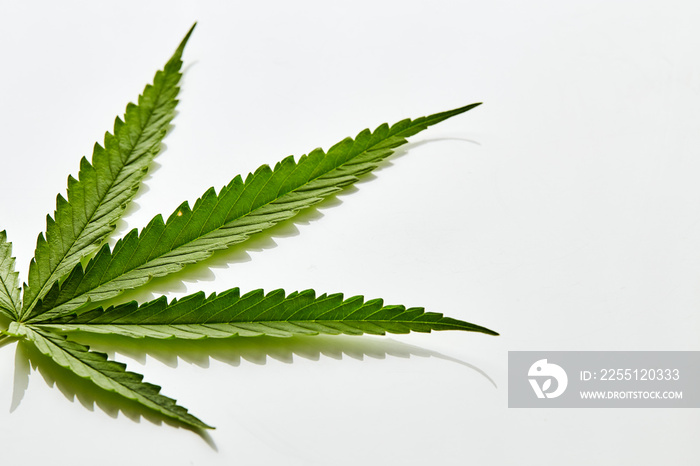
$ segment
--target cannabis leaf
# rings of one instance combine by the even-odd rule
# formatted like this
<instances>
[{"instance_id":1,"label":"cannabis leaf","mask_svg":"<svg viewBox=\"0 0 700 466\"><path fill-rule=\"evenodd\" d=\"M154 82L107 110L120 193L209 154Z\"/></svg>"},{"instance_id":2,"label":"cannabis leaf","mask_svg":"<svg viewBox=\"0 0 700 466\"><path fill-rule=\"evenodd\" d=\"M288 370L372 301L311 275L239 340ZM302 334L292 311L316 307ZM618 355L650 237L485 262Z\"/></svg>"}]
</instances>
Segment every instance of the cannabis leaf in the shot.
<instances>
[{"instance_id":1,"label":"cannabis leaf","mask_svg":"<svg viewBox=\"0 0 700 466\"><path fill-rule=\"evenodd\" d=\"M406 333L410 331L427 332L434 330L464 330L495 334L488 329L433 313L425 313L423 308L407 309L403 306L384 306L382 300L377 299L365 302L359 295L345 300L342 294L324 295L317 297L312 289L285 296L284 290L276 290L266 295L262 290L256 290L241 296L238 287L217 295L213 294L207 298L201 292L167 303L165 296L140 306L133 302L103 310L99 308L84 314L55 320L40 326L65 331L78 331L117 334L133 337L172 338L196 339L203 338L224 338L232 336L259 336L263 335L286 337L295 335L340 334L358 335L363 334Z\"/></svg>"},{"instance_id":2,"label":"cannabis leaf","mask_svg":"<svg viewBox=\"0 0 700 466\"><path fill-rule=\"evenodd\" d=\"M128 104L124 120L117 118L114 125L114 134L106 133L103 147L95 143L91 164L83 157L80 164L79 180L68 177L68 201L58 194L55 217L47 216L47 228L46 235L39 234L35 255L29 267L29 282L24 291L24 304L21 318L25 317L48 290L83 258L93 253L114 229L116 223L135 194L151 162L159 151L161 142L174 115L180 77L181 57L186 43L193 30L193 26L163 70L156 74L153 85L147 86L138 100L138 105Z\"/></svg>"},{"instance_id":3,"label":"cannabis leaf","mask_svg":"<svg viewBox=\"0 0 700 466\"><path fill-rule=\"evenodd\" d=\"M179 420L189 425L202 428L212 428L200 420L188 413L186 409L177 405L175 401L160 394L160 387L142 382L143 375L125 371L125 364L107 360L106 354L90 351L88 347L68 340L62 336L33 327L13 323L10 327L10 332L17 336L25 338L34 344L40 352L50 357L61 366L70 370L80 376L91 380L100 387L106 390L115 392L127 398L134 400L165 415Z\"/></svg>"},{"instance_id":4,"label":"cannabis leaf","mask_svg":"<svg viewBox=\"0 0 700 466\"><path fill-rule=\"evenodd\" d=\"M143 304L131 302L105 308L99 303L204 259L296 215L352 184L371 171L408 138L444 120L474 108L478 103L414 120L406 119L391 126L384 124L372 131L365 129L354 138L347 138L325 151L319 148L297 159L289 156L271 168L266 164L244 178L237 176L218 192L212 187L191 206L185 201L165 220L158 214L144 229L130 231L112 247L104 243L137 191L175 115L184 48L195 26L191 28L168 62L138 98L138 104L128 104L123 119L117 118L112 133L106 133L103 145L95 144L91 162L82 158L78 178L69 177L66 197L58 195L55 214L47 217L47 232L40 234L22 293L6 232L0 232L0 314L11 321L0 339L10 336L32 342L39 351L63 367L107 390L112 391L193 428L210 427L160 392L160 387L144 382L141 375L126 371L126 366L67 338L73 332L116 334L134 338L181 339L227 338L236 336L351 335L463 330L498 335L489 329L418 308L384 304L380 299L366 300L361 296L346 298L341 294L318 295L312 290L297 292L255 290L244 294L237 288L208 296L201 292L168 302L165 296Z\"/></svg>"}]
</instances>

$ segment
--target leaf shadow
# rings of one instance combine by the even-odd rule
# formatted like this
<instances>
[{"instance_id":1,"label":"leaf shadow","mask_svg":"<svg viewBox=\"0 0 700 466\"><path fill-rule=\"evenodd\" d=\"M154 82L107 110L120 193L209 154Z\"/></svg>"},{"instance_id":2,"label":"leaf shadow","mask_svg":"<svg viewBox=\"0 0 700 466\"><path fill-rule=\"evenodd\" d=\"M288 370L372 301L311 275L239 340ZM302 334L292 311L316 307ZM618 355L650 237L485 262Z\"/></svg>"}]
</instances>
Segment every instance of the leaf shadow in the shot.
<instances>
[{"instance_id":1,"label":"leaf shadow","mask_svg":"<svg viewBox=\"0 0 700 466\"><path fill-rule=\"evenodd\" d=\"M334 335L296 336L285 338L267 336L193 340L175 339L155 339L151 338L137 339L116 335L103 335L79 332L73 332L72 339L89 346L94 350L107 353L112 358L117 353L145 364L149 356L170 367L177 367L179 360L205 368L209 366L212 359L237 367L244 361L259 365L266 365L268 358L291 365L296 357L318 362L322 356L341 361L345 357L361 361L367 358L375 359L420 357L441 359L461 365L475 371L497 388L496 383L481 369L469 363L438 352L385 337Z\"/></svg>"},{"instance_id":2,"label":"leaf shadow","mask_svg":"<svg viewBox=\"0 0 700 466\"><path fill-rule=\"evenodd\" d=\"M22 341L19 341L15 349L14 374L13 392L10 409L11 413L15 411L21 402L28 387L29 383L30 365L27 347L33 345L28 345Z\"/></svg>"},{"instance_id":3,"label":"leaf shadow","mask_svg":"<svg viewBox=\"0 0 700 466\"><path fill-rule=\"evenodd\" d=\"M383 337L331 336L301 336L286 338L264 337L192 340L180 340L136 339L115 335L99 335L76 332L71 334L71 339L87 345L93 350L107 353L113 359L115 352L145 364L148 356L170 367L177 367L179 360L206 368L212 359L236 367L244 361L259 365L265 365L269 358L291 365L297 357L318 362L323 357L340 361L347 357L355 360L417 357L434 358L452 362L474 371L497 388L493 379L480 368L467 362L432 350ZM193 431L216 451L216 445L209 432L185 425L117 394L101 389L89 380L61 367L30 344L20 341L17 348L13 401L13 410L17 408L27 387L31 369L37 370L50 387L56 387L71 402L77 402L90 411L96 407L115 420L120 414L138 424L143 419L158 425L165 424Z\"/></svg>"}]
</instances>

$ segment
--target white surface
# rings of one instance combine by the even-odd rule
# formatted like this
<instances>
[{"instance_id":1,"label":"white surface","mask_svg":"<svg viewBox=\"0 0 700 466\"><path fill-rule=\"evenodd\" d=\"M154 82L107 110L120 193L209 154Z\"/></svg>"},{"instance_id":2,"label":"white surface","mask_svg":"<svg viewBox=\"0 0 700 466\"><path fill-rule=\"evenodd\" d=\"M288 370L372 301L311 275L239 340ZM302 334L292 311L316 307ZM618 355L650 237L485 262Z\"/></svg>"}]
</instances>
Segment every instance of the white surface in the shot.
<instances>
[{"instance_id":1,"label":"white surface","mask_svg":"<svg viewBox=\"0 0 700 466\"><path fill-rule=\"evenodd\" d=\"M552 2L360 1L344 2L0 2L0 52L1 228L7 230L24 277L39 233L69 173L77 174L78 163L165 61L193 21L200 23L185 53L186 71L176 125L121 231L145 225L148 220L262 165L329 145L364 128L482 101L485 105L416 136L410 146L368 180L294 224L192 270L197 280L155 282L155 291L172 297L198 290L278 288L361 294L440 312L500 330L500 338L454 332L361 339L237 340L197 347L97 341L95 347L112 353L217 429L207 441L189 431L117 414L110 399L97 399L112 415L79 401L91 406L96 395L74 381L58 378L60 389L50 388L34 370L18 407L9 414L13 390L26 382L26 356L15 357L13 345L0 348L0 436L2 464L37 464L56 455L75 464L215 464L422 464L616 465L697 464L698 410L516 410L507 408L507 350L699 350L700 313L700 39L695 2ZM497 388L478 372L449 358L471 364L492 378Z\"/></svg>"}]
</instances>

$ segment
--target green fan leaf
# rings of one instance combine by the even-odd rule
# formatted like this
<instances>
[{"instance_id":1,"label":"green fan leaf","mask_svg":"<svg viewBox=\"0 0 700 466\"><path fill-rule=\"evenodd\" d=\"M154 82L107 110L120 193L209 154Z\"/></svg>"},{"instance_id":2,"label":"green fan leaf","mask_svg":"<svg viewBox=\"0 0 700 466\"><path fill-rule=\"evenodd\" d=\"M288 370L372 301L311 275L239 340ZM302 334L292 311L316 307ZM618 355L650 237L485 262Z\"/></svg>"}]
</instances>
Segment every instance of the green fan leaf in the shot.
<instances>
[{"instance_id":1,"label":"green fan leaf","mask_svg":"<svg viewBox=\"0 0 700 466\"><path fill-rule=\"evenodd\" d=\"M84 156L81 161L78 179L68 177L67 200L59 194L54 218L48 215L46 235L40 234L37 240L36 252L29 269L28 284L25 288L23 315L27 315L40 299L44 297L54 283L61 279L85 257L94 253L113 230L117 221L135 195L147 171L149 165L160 150L161 143L174 116L179 88L181 61L183 50L195 26L192 27L162 71L157 72L152 85L148 85L138 99L138 105L128 104L123 121L120 117L115 120L113 134L106 133L103 147L95 143L91 164Z\"/></svg>"},{"instance_id":2,"label":"green fan leaf","mask_svg":"<svg viewBox=\"0 0 700 466\"><path fill-rule=\"evenodd\" d=\"M239 289L235 288L218 295L214 294L207 297L201 292L168 303L165 296L139 306L134 302L105 309L98 309L79 315L60 318L40 327L64 331L78 331L122 335L133 337L196 339L207 338L225 338L233 336L267 336L287 337L295 335L338 334L359 335L364 333L373 334L420 332L429 332L433 330L461 330L497 335L497 333L483 327L447 317L437 313L426 313L423 308L407 308L395 305L385 306L381 299L366 301L360 296L344 299L342 294L323 295L316 297L313 290L292 293L286 296L284 290L276 290L266 294L260 289L241 296Z\"/></svg>"},{"instance_id":3,"label":"green fan leaf","mask_svg":"<svg viewBox=\"0 0 700 466\"><path fill-rule=\"evenodd\" d=\"M112 251L106 244L85 268L78 263L60 287L57 282L45 297L26 316L26 322L40 323L57 316L70 314L90 302L105 300L144 284L154 277L159 277L178 271L188 264L204 260L215 251L243 241L254 233L259 232L293 216L302 209L313 205L343 188L357 181L359 176L370 172L397 147L407 142L406 138L446 119L477 107L478 103L414 120L403 120L390 127L386 124L380 126L373 132L364 129L355 139L347 138L325 152L319 148L295 161L292 157L286 158L272 169L265 165L243 180L239 175L218 193L212 188L197 200L192 209L186 201L164 222L161 216L156 216L139 234L135 229L116 244Z\"/></svg>"},{"instance_id":4,"label":"green fan leaf","mask_svg":"<svg viewBox=\"0 0 700 466\"><path fill-rule=\"evenodd\" d=\"M20 289L18 272L15 271L15 259L12 255L12 244L7 241L6 231L0 231L0 313L11 319L17 319L21 309L20 298Z\"/></svg>"},{"instance_id":5,"label":"green fan leaf","mask_svg":"<svg viewBox=\"0 0 700 466\"><path fill-rule=\"evenodd\" d=\"M47 217L47 231L39 235L22 297L11 246L4 231L0 233L0 347L19 339L33 343L42 354L86 380L193 428L211 428L171 399L162 395L158 386L143 382L142 375L126 371L126 366L65 337L66 332L87 332L143 338L192 340L241 336L348 335L424 332L456 330L498 335L490 329L421 309L385 304L380 299L366 300L361 296L346 298L341 294L318 295L312 290L293 292L256 290L242 295L238 288L207 296L202 291L170 302L164 297L140 305L135 302L102 308L100 302L212 256L214 252L242 242L339 192L375 168L408 138L444 120L473 109L478 103L412 120L406 119L391 126L384 124L372 131L368 129L325 150L316 149L298 159L287 157L272 168L264 165L244 179L239 175L218 192L212 187L191 206L185 201L165 220L159 214L141 231L134 229L110 248L105 242L135 195L175 115L184 49L194 25L169 61L138 98L137 104L128 104L124 118L116 118L113 133L106 133L103 146L96 144L90 161L83 157L77 179L69 177L66 197L58 196L55 214Z\"/></svg>"},{"instance_id":6,"label":"green fan leaf","mask_svg":"<svg viewBox=\"0 0 700 466\"><path fill-rule=\"evenodd\" d=\"M160 387L142 381L143 376L132 372L127 372L124 364L108 360L105 354L92 351L87 347L68 340L62 336L27 325L12 323L8 333L25 338L32 342L40 352L54 360L59 365L70 370L79 376L90 380L103 389L116 393L141 404L166 416L193 427L206 429L211 427L192 415L188 413L187 409L177 405L176 401L160 394Z\"/></svg>"}]
</instances>

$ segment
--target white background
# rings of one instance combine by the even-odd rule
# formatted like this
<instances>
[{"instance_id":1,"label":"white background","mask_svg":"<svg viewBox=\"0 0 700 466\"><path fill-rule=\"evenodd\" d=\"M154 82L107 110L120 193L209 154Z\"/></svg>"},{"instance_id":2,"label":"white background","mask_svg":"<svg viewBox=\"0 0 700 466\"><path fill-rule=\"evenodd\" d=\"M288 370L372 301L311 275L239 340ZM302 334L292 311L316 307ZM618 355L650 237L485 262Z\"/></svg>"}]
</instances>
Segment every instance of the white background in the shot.
<instances>
[{"instance_id":1,"label":"white background","mask_svg":"<svg viewBox=\"0 0 700 466\"><path fill-rule=\"evenodd\" d=\"M32 464L58 457L57 464L267 464L613 465L697 464L700 417L695 409L564 410L507 409L507 352L515 350L700 350L700 35L696 2L449 1L91 2L57 2L0 2L0 171L0 229L6 229L24 279L36 240L70 173L77 175L78 163L165 62L193 21L200 21L185 53L186 69L178 114L162 153L118 233L143 226L157 213L169 214L179 204L265 164L330 145L362 129L482 101L484 105L422 133L372 176L317 210L170 280L155 281L152 293L133 293L138 300L239 287L361 294L439 312L498 330L501 337L455 332L365 338L247 339L187 344L98 339L88 342L127 364L217 429L207 436L142 418L131 406L100 394L45 362L38 364L45 377L26 367L31 350L0 347L0 462Z\"/></svg>"}]
</instances>

